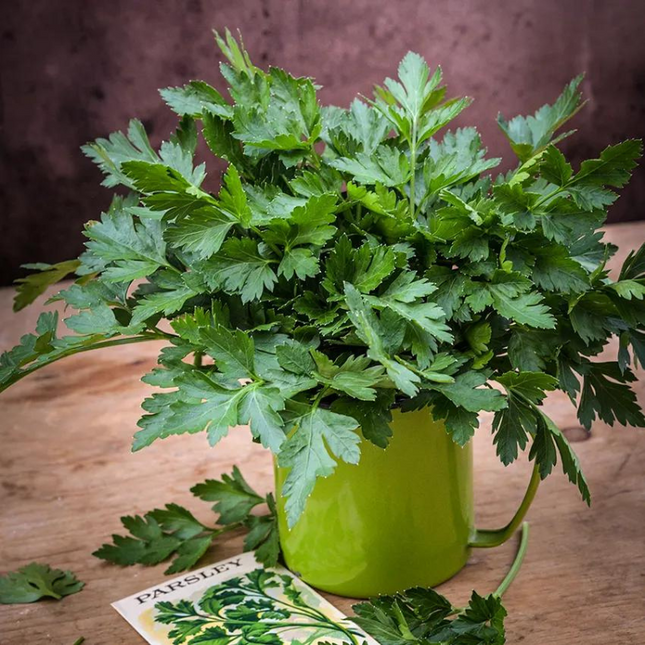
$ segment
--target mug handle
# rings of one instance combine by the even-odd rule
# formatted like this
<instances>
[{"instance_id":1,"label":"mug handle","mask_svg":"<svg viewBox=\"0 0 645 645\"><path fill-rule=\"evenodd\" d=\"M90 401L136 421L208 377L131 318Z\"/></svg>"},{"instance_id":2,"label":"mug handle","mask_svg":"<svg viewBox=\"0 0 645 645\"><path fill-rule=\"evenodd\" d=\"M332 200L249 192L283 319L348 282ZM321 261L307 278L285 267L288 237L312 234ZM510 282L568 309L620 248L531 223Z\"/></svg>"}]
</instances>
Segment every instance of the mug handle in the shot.
<instances>
[{"instance_id":1,"label":"mug handle","mask_svg":"<svg viewBox=\"0 0 645 645\"><path fill-rule=\"evenodd\" d=\"M520 526L536 494L541 479L537 464L534 467L525 495L517 511L509 523L501 529L474 529L468 544L469 547L478 548L487 548L496 547L507 541L515 532Z\"/></svg>"}]
</instances>

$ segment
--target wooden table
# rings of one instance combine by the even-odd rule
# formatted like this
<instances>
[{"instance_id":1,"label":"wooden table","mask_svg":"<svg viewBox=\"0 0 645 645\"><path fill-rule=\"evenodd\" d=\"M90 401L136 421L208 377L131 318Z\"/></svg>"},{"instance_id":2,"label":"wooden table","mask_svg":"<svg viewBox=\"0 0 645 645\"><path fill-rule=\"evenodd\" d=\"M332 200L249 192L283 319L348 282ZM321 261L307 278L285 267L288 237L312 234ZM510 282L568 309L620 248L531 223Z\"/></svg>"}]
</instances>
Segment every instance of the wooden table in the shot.
<instances>
[{"instance_id":1,"label":"wooden table","mask_svg":"<svg viewBox=\"0 0 645 645\"><path fill-rule=\"evenodd\" d=\"M0 607L0 642L4 645L72 645L79 636L85 636L87 645L133 645L144 642L111 607L110 603L163 580L164 566L120 568L102 563L90 553L120 528L119 516L143 512L173 500L194 510L200 519L209 519L209 506L192 497L188 489L196 482L228 472L236 462L253 485L264 492L273 486L270 456L251 442L247 430L237 429L215 449L208 449L204 435L173 437L133 455L129 443L140 413L139 404L150 389L138 379L154 365L158 346L141 344L89 353L61 361L14 386L0 397L2 425L0 437L0 571L12 570L35 560L73 571L88 585L82 592L60 601ZM520 574L505 597L509 644L538 645L606 644L631 645L645 644L645 430L596 424L587 440L566 397L555 395L547 400L548 411L574 442L592 491L593 505L589 510L559 470L543 484L529 515L531 536L528 554ZM491 449L489 416L475 437L477 511L480 526L499 526L509 518L521 498L530 471L525 459L504 471ZM457 603L465 601L473 588L484 594L493 590L504 575L514 555L515 543L474 553L466 569L439 589ZM10 312L11 289L0 290L0 346L7 348L35 326L39 305L15 315ZM609 227L607 237L621 247L618 260L645 238L645 223ZM242 536L232 535L207 554L212 562L240 552ZM343 610L350 611L351 600L331 598ZM638 386L641 403L645 403L644 378Z\"/></svg>"}]
</instances>

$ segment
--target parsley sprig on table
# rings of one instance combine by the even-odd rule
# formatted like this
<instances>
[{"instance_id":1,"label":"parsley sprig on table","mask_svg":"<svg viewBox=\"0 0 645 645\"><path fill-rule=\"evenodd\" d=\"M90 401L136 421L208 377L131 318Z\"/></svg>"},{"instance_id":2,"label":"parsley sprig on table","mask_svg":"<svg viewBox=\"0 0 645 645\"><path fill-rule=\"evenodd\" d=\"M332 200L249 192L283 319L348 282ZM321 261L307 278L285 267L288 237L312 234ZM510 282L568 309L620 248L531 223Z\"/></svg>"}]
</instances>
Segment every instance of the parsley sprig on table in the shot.
<instances>
[{"instance_id":1,"label":"parsley sprig on table","mask_svg":"<svg viewBox=\"0 0 645 645\"><path fill-rule=\"evenodd\" d=\"M445 597L432 589L417 587L389 596L381 596L353 606L356 616L352 619L382 645L417 645L433 643L440 645L504 645L506 640L504 623L507 613L502 601L502 597L519 572L528 546L529 530L528 522L522 525L520 542L515 559L509 571L495 592L484 597L473 591L467 607L456 607Z\"/></svg>"},{"instance_id":2,"label":"parsley sprig on table","mask_svg":"<svg viewBox=\"0 0 645 645\"><path fill-rule=\"evenodd\" d=\"M589 491L573 451L541 406L547 392L559 388L569 395L585 428L597 420L642 426L645 420L631 389L633 363L645 360L645 249L629 256L615 282L605 268L615 248L603 241L600 228L641 153L640 141L631 140L609 147L575 170L555 145L572 132L561 129L583 105L576 77L556 101L530 116L498 121L519 161L514 171L493 178L490 173L501 160L488 158L474 127L442 131L469 103L468 98L447 99L440 68L432 71L421 57L411 52L400 63L397 79L387 79L371 100L355 100L348 109L319 106L312 80L254 66L243 46L228 33L216 39L226 60L221 67L229 97L201 81L161 91L163 99L181 117L176 132L156 151L139 121L83 149L105 174L104 185L121 190L106 213L86 225L87 248L78 260L54 265L33 265L37 272L21 281L15 307L22 308L60 277L74 273L77 282L54 297L76 311L64 321L75 335L57 336L58 316L44 312L35 331L0 358L0 387L7 387L35 370L74 353L120 344L165 340L158 367L143 380L164 390L146 399L134 450L171 435L205 431L211 446L241 423L291 471L283 486L289 523L295 524L318 477L331 475L339 459L355 464L360 458L358 426L367 440L387 446L391 409L430 406L457 444L468 443L478 425L478 412L494 412L493 439L501 462L511 464L525 447L545 478L558 462L588 502ZM205 189L206 166L193 160L199 137L228 165L217 195ZM621 337L617 361L596 360L612 335Z\"/></svg>"},{"instance_id":3,"label":"parsley sprig on table","mask_svg":"<svg viewBox=\"0 0 645 645\"><path fill-rule=\"evenodd\" d=\"M246 482L238 468L234 467L231 475L224 474L221 480L210 479L191 488L194 495L205 501L214 502L213 509L218 515L214 527L202 523L186 508L174 503L166 504L164 509L154 509L142 515L121 517L121 522L131 535L112 535L112 544L103 544L93 555L109 562L124 566L137 564L155 565L174 556L173 562L165 572L169 575L193 568L205 554L219 536L237 529L246 529L244 551L255 550L256 559L266 566L273 566L277 563L280 551L274 500L270 493L264 497L255 492ZM251 513L255 508L263 504L267 505L269 513L261 514Z\"/></svg>"},{"instance_id":4,"label":"parsley sprig on table","mask_svg":"<svg viewBox=\"0 0 645 645\"><path fill-rule=\"evenodd\" d=\"M64 597L78 592L84 587L84 583L78 580L73 572L56 569L52 569L49 565L33 562L21 568L14 572L10 572L0 577L0 604L20 604L34 602L43 598L52 598L58 601Z\"/></svg>"}]
</instances>

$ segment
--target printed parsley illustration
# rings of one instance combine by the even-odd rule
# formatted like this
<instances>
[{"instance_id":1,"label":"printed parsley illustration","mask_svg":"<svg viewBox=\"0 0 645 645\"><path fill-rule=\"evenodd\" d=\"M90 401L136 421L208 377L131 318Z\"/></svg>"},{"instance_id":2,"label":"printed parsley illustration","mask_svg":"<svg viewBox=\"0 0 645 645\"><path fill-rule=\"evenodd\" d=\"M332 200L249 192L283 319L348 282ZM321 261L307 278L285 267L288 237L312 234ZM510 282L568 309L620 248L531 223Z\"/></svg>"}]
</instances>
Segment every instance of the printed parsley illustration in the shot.
<instances>
[{"instance_id":1,"label":"printed parsley illustration","mask_svg":"<svg viewBox=\"0 0 645 645\"><path fill-rule=\"evenodd\" d=\"M163 390L147 399L133 447L136 451L171 435L204 432L213 447L235 426L249 424L253 438L271 451L289 472L283 487L289 524L294 526L318 477L331 475L339 461L360 461L360 435L382 447L387 446L392 406L413 409L430 406L457 444L465 444L474 435L480 411L494 412L493 439L501 462L511 464L526 447L541 477L549 476L558 461L587 502L590 496L576 456L541 406L547 392L558 388L569 395L585 428L596 421L644 426L645 418L629 385L636 379L631 366L645 361L645 247L631 254L614 281L605 266L616 249L603 241L602 223L641 154L641 142L630 140L611 146L574 169L555 145L573 131L562 129L583 105L576 77L555 102L526 117L498 120L519 161L516 169L494 178L491 173L501 160L488 158L475 128L444 129L470 102L465 98L448 99L440 68L432 71L420 56L409 52L400 64L397 79L386 79L371 101L355 100L348 109L319 106L313 80L255 66L242 45L227 32L216 40L226 60L221 67L229 97L200 80L162 91L162 97L180 119L176 132L155 151L140 120L83 148L104 173L104 186L121 190L108 211L86 225L86 250L79 259L54 265L31 265L36 272L20 281L15 307L20 310L57 280L74 273L78 280L54 297L76 311L64 321L74 335L58 336L58 315L43 312L33 333L0 358L0 390L54 361L76 353L122 344L166 340L157 368L143 379ZM200 136L214 155L229 162L217 195L205 189L206 166L193 160ZM178 541L191 540L189 561L205 546L209 536L186 538L161 526L166 550ZM613 335L621 337L617 360L595 360ZM151 518L131 523L142 536L158 532Z\"/></svg>"},{"instance_id":2,"label":"printed parsley illustration","mask_svg":"<svg viewBox=\"0 0 645 645\"><path fill-rule=\"evenodd\" d=\"M279 645L292 642L307 645L326 641L330 643L348 643L355 645L361 643L361 633L347 621L336 621L305 601L303 594L291 576L258 568L242 576L232 578L207 590L196 603L184 599L175 603L164 601L156 604L155 621L172 626L169 635L174 645L182 645L186 643L228 645L255 643L266 645Z\"/></svg>"}]
</instances>

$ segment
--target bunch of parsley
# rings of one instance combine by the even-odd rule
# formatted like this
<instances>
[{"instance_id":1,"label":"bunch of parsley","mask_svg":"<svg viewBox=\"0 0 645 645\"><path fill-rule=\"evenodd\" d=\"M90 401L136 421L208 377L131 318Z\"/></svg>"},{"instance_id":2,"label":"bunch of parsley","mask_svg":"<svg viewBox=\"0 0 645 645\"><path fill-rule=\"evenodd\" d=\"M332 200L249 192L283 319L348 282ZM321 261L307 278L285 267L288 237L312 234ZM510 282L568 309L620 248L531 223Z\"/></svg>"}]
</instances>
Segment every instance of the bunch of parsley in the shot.
<instances>
[{"instance_id":1,"label":"bunch of parsley","mask_svg":"<svg viewBox=\"0 0 645 645\"><path fill-rule=\"evenodd\" d=\"M35 331L0 359L0 381L3 388L41 367L66 356L96 348L161 339L168 341L156 368L143 380L166 390L147 399L134 443L135 451L169 435L205 431L212 446L238 424L250 424L251 434L291 470L283 488L290 525L295 524L318 477L330 475L339 459L355 464L360 458L360 435L384 448L389 443L391 410L430 407L456 442L463 445L474 435L480 411L494 412L493 439L502 462L509 465L525 447L545 478L558 460L588 502L590 493L569 444L540 406L548 390L563 389L577 405L580 422L588 428L594 419L645 426L645 420L629 384L635 379L629 365L645 359L645 249L629 255L616 282L609 279L605 266L614 249L598 230L641 153L641 142L631 140L609 147L575 171L555 145L570 133L557 134L582 105L577 77L552 105L545 105L532 116L498 121L519 161L515 170L495 178L488 174L501 160L488 158L474 127L438 133L469 104L468 98L447 99L440 68L431 73L423 58L410 52L399 65L398 80L387 79L372 100L355 100L348 109L319 106L314 82L273 68L266 73L253 65L243 47L228 33L216 39L227 61L221 67L230 98L200 80L160 92L166 102L181 118L176 132L155 151L140 121L83 149L105 174L104 186L121 188L107 213L86 225L87 248L79 259L54 265L31 265L37 272L21 281L15 307L26 306L50 284L72 273L78 280L53 298L78 311L64 321L76 335L57 336L57 315L42 313ZM218 195L202 189L206 168L193 159L201 135L214 155L229 162ZM617 361L594 361L613 334L621 337Z\"/></svg>"}]
</instances>

